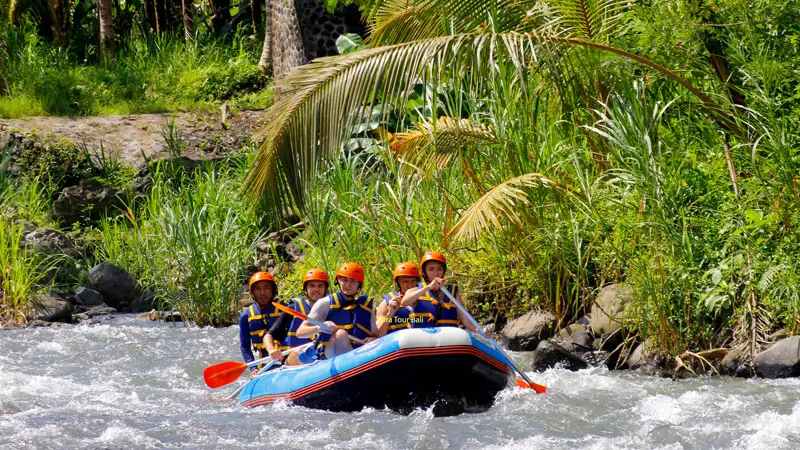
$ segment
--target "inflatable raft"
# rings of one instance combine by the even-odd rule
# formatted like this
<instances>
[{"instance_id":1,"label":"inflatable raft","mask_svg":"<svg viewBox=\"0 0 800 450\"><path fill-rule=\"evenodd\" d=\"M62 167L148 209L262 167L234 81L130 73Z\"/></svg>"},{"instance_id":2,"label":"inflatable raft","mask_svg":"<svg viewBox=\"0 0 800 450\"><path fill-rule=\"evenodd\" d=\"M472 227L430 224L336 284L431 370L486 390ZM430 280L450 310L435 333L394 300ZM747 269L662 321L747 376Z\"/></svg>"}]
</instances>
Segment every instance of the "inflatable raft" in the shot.
<instances>
[{"instance_id":1,"label":"inflatable raft","mask_svg":"<svg viewBox=\"0 0 800 450\"><path fill-rule=\"evenodd\" d=\"M388 408L406 414L417 408L433 408L433 413L438 416L484 411L491 407L498 391L515 384L513 372L504 355L498 351L484 338L458 328L408 329L393 333L340 356L302 366L284 366L249 381L242 390L239 397L240 404L249 408L283 400L307 407L335 411L359 411L365 407Z\"/></svg>"}]
</instances>

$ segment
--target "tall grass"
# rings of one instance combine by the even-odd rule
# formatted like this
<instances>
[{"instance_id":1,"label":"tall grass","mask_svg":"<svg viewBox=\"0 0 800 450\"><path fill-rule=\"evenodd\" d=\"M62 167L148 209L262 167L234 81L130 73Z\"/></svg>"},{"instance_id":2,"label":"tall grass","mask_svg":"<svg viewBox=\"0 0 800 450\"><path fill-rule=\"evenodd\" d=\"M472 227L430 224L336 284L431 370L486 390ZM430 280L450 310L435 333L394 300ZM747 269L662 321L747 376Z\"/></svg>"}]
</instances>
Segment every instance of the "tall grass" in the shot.
<instances>
[{"instance_id":1,"label":"tall grass","mask_svg":"<svg viewBox=\"0 0 800 450\"><path fill-rule=\"evenodd\" d=\"M246 262L253 259L255 246L263 237L255 228L256 219L240 200L238 187L241 177L241 168L224 166L216 169L209 168L173 179L156 167L153 184L148 196L141 204L131 205L125 217L104 219L99 226L99 246L103 258L128 270L145 287L157 291L168 306L180 311L183 317L199 325L227 325L233 323L238 307L238 298L245 274L243 273Z\"/></svg>"},{"instance_id":2,"label":"tall grass","mask_svg":"<svg viewBox=\"0 0 800 450\"><path fill-rule=\"evenodd\" d=\"M28 299L35 292L37 283L44 277L45 272L41 270L44 259L21 246L22 230L22 224L16 224L8 218L0 214L0 322L24 322L28 309Z\"/></svg>"}]
</instances>

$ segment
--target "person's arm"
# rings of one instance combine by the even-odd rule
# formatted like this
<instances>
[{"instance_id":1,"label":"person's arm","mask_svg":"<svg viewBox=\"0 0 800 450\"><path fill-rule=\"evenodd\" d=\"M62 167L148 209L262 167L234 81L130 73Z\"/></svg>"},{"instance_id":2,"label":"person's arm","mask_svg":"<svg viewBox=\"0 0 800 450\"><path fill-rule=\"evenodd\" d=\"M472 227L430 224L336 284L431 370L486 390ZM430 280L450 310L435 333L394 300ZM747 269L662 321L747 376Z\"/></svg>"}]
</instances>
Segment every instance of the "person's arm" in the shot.
<instances>
[{"instance_id":1,"label":"person's arm","mask_svg":"<svg viewBox=\"0 0 800 450\"><path fill-rule=\"evenodd\" d=\"M250 335L250 331L248 321L248 314L244 313L240 316L239 323L239 330L240 350L245 363L249 363L255 360L254 356L252 352L252 347Z\"/></svg>"},{"instance_id":2,"label":"person's arm","mask_svg":"<svg viewBox=\"0 0 800 450\"><path fill-rule=\"evenodd\" d=\"M438 287L443 286L444 280L440 278L434 278L431 282L424 286L420 287L415 287L408 290L406 292L403 296L400 302L400 306L404 307L409 306L413 307L420 296L424 295L425 292L435 290L440 288Z\"/></svg>"},{"instance_id":3,"label":"person's arm","mask_svg":"<svg viewBox=\"0 0 800 450\"><path fill-rule=\"evenodd\" d=\"M281 314L268 331L268 335L272 336L273 339L279 342L283 341L287 335L294 317L286 312L282 312Z\"/></svg>"},{"instance_id":4,"label":"person's arm","mask_svg":"<svg viewBox=\"0 0 800 450\"><path fill-rule=\"evenodd\" d=\"M373 312L373 322L376 327L372 334L377 337L384 337L388 332L392 318L396 312L399 306L399 304L395 298L388 305L382 301L378 307L377 312Z\"/></svg>"},{"instance_id":5,"label":"person's arm","mask_svg":"<svg viewBox=\"0 0 800 450\"><path fill-rule=\"evenodd\" d=\"M322 322L324 321L327 316L329 310L330 304L326 297L319 300L313 305L311 310L308 315L309 318ZM298 328L297 333L297 338L309 338L320 330L318 327L305 320Z\"/></svg>"},{"instance_id":6,"label":"person's arm","mask_svg":"<svg viewBox=\"0 0 800 450\"><path fill-rule=\"evenodd\" d=\"M280 349L275 348L274 341L281 342L286 335L291 324L292 316L284 312L278 318L264 337L264 342L268 353L271 358L276 361L283 361L283 356Z\"/></svg>"}]
</instances>

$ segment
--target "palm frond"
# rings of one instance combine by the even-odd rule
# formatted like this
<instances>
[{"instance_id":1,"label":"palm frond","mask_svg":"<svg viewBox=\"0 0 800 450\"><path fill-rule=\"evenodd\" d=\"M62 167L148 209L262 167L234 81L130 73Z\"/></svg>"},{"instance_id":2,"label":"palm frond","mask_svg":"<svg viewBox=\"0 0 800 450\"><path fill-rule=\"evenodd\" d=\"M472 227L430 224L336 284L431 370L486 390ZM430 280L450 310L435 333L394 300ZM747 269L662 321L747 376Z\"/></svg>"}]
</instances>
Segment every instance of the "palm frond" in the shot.
<instances>
[{"instance_id":1,"label":"palm frond","mask_svg":"<svg viewBox=\"0 0 800 450\"><path fill-rule=\"evenodd\" d=\"M310 186L319 164L333 157L340 149L354 122L357 110L379 101L386 105L404 104L413 86L422 80L435 86L468 78L470 89L485 88L499 71L516 70L522 79L533 68L554 58L564 58L562 54L555 53L560 47L579 46L595 48L645 65L682 85L700 99L705 107L723 115L722 109L709 97L677 74L645 58L608 45L577 39L531 34L503 33L499 34L462 34L371 49L340 56L322 58L299 68L286 78L284 95L266 113L267 124L260 134L264 139L256 154L253 165L246 179L246 186L258 200L263 200L274 213L284 216L286 205L293 204L302 210L305 198L304 189ZM549 71L565 68L554 64ZM383 114L388 115L390 107Z\"/></svg>"},{"instance_id":2,"label":"palm frond","mask_svg":"<svg viewBox=\"0 0 800 450\"><path fill-rule=\"evenodd\" d=\"M551 33L566 37L577 38L607 43L613 36L623 34L628 28L629 13L634 5L633 0L547 0L549 1L534 4L528 12L528 16L524 30L530 32Z\"/></svg>"},{"instance_id":3,"label":"palm frond","mask_svg":"<svg viewBox=\"0 0 800 450\"><path fill-rule=\"evenodd\" d=\"M390 148L398 157L405 161L411 166L418 169L423 173L436 174L438 170L447 165L460 151L470 148L478 142L493 144L498 143L491 128L486 125L476 123L468 119L445 117L441 117L434 123L422 122L417 124L414 130L404 133L396 133L390 143Z\"/></svg>"},{"instance_id":4,"label":"palm frond","mask_svg":"<svg viewBox=\"0 0 800 450\"><path fill-rule=\"evenodd\" d=\"M551 188L569 195L582 198L581 194L538 173L529 173L508 180L496 186L490 190L469 207L449 233L448 240L455 241L468 238L475 238L490 227L503 228L507 221L514 225L521 225L522 221L517 211L530 206L525 189L534 187Z\"/></svg>"},{"instance_id":5,"label":"palm frond","mask_svg":"<svg viewBox=\"0 0 800 450\"><path fill-rule=\"evenodd\" d=\"M513 30L525 19L524 11L512 0L388 0L380 3L369 18L369 37L365 43L373 47L434 38L448 35L478 32L505 32Z\"/></svg>"}]
</instances>

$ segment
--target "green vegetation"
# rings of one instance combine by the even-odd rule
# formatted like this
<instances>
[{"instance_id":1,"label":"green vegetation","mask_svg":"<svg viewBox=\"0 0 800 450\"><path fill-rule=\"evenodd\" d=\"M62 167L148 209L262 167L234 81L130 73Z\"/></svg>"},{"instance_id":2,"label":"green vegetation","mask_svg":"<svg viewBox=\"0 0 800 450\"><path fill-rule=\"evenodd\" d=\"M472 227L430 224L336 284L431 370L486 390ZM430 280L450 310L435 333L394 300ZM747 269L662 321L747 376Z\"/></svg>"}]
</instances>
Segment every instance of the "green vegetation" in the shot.
<instances>
[{"instance_id":1,"label":"green vegetation","mask_svg":"<svg viewBox=\"0 0 800 450\"><path fill-rule=\"evenodd\" d=\"M149 35L136 28L123 39L117 51L115 64L107 66L94 64L89 55L80 56L86 49L63 49L40 38L32 27L9 28L6 24L0 24L0 78L0 119L36 115L80 115L148 113L187 110L214 110L225 100L234 108L243 109L264 107L272 102L271 80L261 73L257 67L261 42L243 33L227 40L202 35L192 44L185 43L182 36L174 34Z\"/></svg>"},{"instance_id":2,"label":"green vegetation","mask_svg":"<svg viewBox=\"0 0 800 450\"><path fill-rule=\"evenodd\" d=\"M99 258L125 268L144 286L156 291L163 302L198 325L228 325L233 323L239 309L238 298L245 276L244 270L246 262L252 259L256 245L261 237L254 225L257 221L238 194L244 170L241 162L195 170L193 174L175 173L167 166L159 162L153 168L153 183L146 198L141 203L133 204L123 217L105 219L100 222L98 237Z\"/></svg>"},{"instance_id":3,"label":"green vegetation","mask_svg":"<svg viewBox=\"0 0 800 450\"><path fill-rule=\"evenodd\" d=\"M349 39L341 57L307 65L289 77L290 90L268 112L263 144L247 161L186 173L164 165L157 169L148 195L130 202L127 214L102 220L90 239L98 249L94 258L118 264L197 324L223 325L234 321L238 293L262 231L285 228L288 215L298 215L304 224L295 242L305 256L294 268L282 263L282 252L272 244L281 293L298 293L303 270L317 265L331 272L346 259L360 262L367 271L366 292L377 296L390 288L390 269L401 260L415 261L429 248L447 252L449 273L459 281L474 312L482 318L511 317L535 307L553 310L562 326L588 312L599 289L611 283L628 283L636 292L626 329L671 354L723 345L743 348L749 356L778 328L800 333L800 81L800 4L795 0L707 2L688 1L642 2L552 0L548 2L422 0L413 2L360 2L372 27L367 40ZM208 106L264 85L253 66L260 40L247 38L197 38L191 46L166 34L152 38L134 30L117 48L114 65L82 65L36 39L32 28L0 28L8 43L0 79L19 95L2 97L0 111L23 110L22 103L61 114L76 100L94 113L109 105L134 105L133 110ZM37 183L34 169L13 190L1 176L2 200L24 218L45 215L49 207L26 208L19 197L52 198L52 190ZM65 73L61 91L105 84L59 106L37 93L37 82L60 71ZM107 167L105 178L122 185L131 175L93 157L95 166ZM182 148L167 126L163 132L174 157ZM237 98L268 102L269 89ZM43 167L60 160L57 152L28 166ZM242 184L256 208L244 202Z\"/></svg>"},{"instance_id":4,"label":"green vegetation","mask_svg":"<svg viewBox=\"0 0 800 450\"><path fill-rule=\"evenodd\" d=\"M674 355L688 348L708 348L721 342L755 352L769 333L781 327L797 333L800 205L800 135L793 124L800 123L800 80L795 69L800 63L800 25L797 1L745 2L580 2L565 0L521 4L502 1L468 2L433 0L412 4L413 15L398 2L385 2L374 14L366 49L305 66L289 77L296 88L270 109L263 142L246 184L275 222L294 207L310 226L303 236L310 257L304 262L332 269L335 262L353 258L368 267L370 293L387 287L390 267L404 258L414 260L427 248L447 249L455 274L466 286L475 307L483 305L487 313L523 311L531 304L556 312L562 326L589 310L598 288L615 281L631 284L636 294L627 329Z\"/></svg>"}]
</instances>

